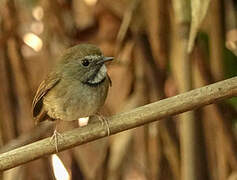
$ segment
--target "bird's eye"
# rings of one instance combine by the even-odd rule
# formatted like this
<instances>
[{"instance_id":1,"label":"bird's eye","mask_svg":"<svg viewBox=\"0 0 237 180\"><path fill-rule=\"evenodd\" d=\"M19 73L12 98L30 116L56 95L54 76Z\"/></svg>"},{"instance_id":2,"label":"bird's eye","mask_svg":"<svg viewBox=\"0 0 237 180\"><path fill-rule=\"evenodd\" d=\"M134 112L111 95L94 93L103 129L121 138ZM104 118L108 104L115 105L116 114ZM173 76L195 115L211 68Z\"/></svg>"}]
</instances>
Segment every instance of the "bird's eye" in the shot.
<instances>
[{"instance_id":1,"label":"bird's eye","mask_svg":"<svg viewBox=\"0 0 237 180\"><path fill-rule=\"evenodd\" d=\"M90 60L85 59L83 60L82 61L82 65L84 66L88 66L90 62L88 61Z\"/></svg>"}]
</instances>

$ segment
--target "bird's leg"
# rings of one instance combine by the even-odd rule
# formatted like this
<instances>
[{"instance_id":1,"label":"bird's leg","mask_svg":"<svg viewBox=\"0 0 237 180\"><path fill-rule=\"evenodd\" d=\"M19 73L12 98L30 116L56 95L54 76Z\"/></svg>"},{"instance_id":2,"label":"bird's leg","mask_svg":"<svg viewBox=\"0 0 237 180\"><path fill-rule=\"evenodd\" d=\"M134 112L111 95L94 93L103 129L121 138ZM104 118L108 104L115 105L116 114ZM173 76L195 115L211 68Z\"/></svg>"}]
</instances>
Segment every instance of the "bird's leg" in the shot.
<instances>
[{"instance_id":1,"label":"bird's leg","mask_svg":"<svg viewBox=\"0 0 237 180\"><path fill-rule=\"evenodd\" d=\"M99 114L95 114L96 118L97 116L100 121L103 127L105 124L107 128L107 133L109 137L110 133L110 130L108 120L106 118Z\"/></svg>"},{"instance_id":2,"label":"bird's leg","mask_svg":"<svg viewBox=\"0 0 237 180\"><path fill-rule=\"evenodd\" d=\"M58 120L56 120L55 129L53 134L50 139L50 142L53 142L55 146L56 150L57 153L58 151L58 137L61 137L62 139L62 135L57 131L57 128Z\"/></svg>"}]
</instances>

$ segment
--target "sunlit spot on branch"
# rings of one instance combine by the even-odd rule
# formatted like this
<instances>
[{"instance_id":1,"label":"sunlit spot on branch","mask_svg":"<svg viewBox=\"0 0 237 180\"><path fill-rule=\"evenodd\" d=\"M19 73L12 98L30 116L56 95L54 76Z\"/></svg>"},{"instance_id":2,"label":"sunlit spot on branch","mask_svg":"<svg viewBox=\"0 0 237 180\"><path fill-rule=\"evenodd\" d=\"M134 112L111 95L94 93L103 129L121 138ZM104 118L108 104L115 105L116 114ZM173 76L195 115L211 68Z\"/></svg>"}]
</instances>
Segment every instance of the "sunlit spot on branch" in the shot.
<instances>
[{"instance_id":1,"label":"sunlit spot on branch","mask_svg":"<svg viewBox=\"0 0 237 180\"><path fill-rule=\"evenodd\" d=\"M35 7L32 11L32 14L35 19L39 21L42 20L43 16L44 16L44 12L42 7L40 6Z\"/></svg>"},{"instance_id":2,"label":"sunlit spot on branch","mask_svg":"<svg viewBox=\"0 0 237 180\"><path fill-rule=\"evenodd\" d=\"M56 180L70 180L70 176L67 170L62 162L59 157L55 154L53 155L52 156L52 163L54 175Z\"/></svg>"},{"instance_id":3,"label":"sunlit spot on branch","mask_svg":"<svg viewBox=\"0 0 237 180\"><path fill-rule=\"evenodd\" d=\"M43 43L41 39L42 38L40 38L36 35L32 33L28 33L23 36L23 40L25 43L26 44L31 47L31 48L37 52L38 52L42 49Z\"/></svg>"},{"instance_id":4,"label":"sunlit spot on branch","mask_svg":"<svg viewBox=\"0 0 237 180\"><path fill-rule=\"evenodd\" d=\"M84 0L86 4L92 6L96 4L97 2L97 0Z\"/></svg>"}]
</instances>

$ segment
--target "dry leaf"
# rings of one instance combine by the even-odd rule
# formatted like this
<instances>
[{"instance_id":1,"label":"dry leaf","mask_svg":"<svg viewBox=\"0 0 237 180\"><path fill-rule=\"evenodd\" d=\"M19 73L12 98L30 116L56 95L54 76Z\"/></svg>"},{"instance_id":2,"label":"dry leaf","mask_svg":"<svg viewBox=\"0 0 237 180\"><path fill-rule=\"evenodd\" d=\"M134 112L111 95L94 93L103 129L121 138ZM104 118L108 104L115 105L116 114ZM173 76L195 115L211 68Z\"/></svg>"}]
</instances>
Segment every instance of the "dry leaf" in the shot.
<instances>
[{"instance_id":1,"label":"dry leaf","mask_svg":"<svg viewBox=\"0 0 237 180\"><path fill-rule=\"evenodd\" d=\"M234 53L237 57L237 29L231 29L233 30L229 30L227 33L226 38L226 43L225 43L227 48Z\"/></svg>"},{"instance_id":2,"label":"dry leaf","mask_svg":"<svg viewBox=\"0 0 237 180\"><path fill-rule=\"evenodd\" d=\"M191 14L192 18L191 23L191 27L189 36L188 49L189 54L192 51L194 43L194 41L200 26L205 16L210 3L210 0L192 0L191 3Z\"/></svg>"}]
</instances>

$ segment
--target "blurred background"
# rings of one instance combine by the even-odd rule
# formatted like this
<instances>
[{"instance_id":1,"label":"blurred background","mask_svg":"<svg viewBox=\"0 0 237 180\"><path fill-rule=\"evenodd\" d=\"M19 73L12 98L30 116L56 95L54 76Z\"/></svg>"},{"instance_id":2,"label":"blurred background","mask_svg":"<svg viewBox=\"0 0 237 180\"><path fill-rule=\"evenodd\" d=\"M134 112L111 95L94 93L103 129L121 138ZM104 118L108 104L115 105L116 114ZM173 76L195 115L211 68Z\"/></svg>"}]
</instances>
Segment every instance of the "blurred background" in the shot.
<instances>
[{"instance_id":1,"label":"blurred background","mask_svg":"<svg viewBox=\"0 0 237 180\"><path fill-rule=\"evenodd\" d=\"M65 49L79 43L92 43L100 47L106 56L114 56L116 60L107 67L113 83L105 105L102 110L103 115L108 116L184 92L237 75L237 0L231 0L85 0L0 0L0 153L14 148L52 135L53 127L50 123L43 123L40 127L35 127L31 114L31 103L36 89ZM150 124L62 152L52 156L48 156L7 171L0 174L0 180L71 180L83 179L132 180L160 179L171 180L198 180L202 179L213 180L237 180L237 98L227 100L157 122ZM65 123L59 127L63 131L75 128L75 124Z\"/></svg>"}]
</instances>

